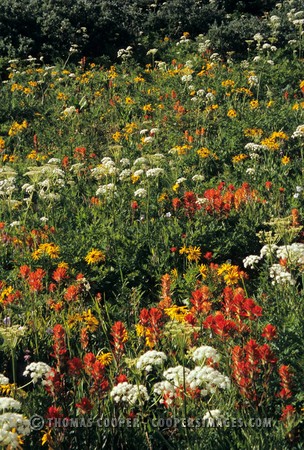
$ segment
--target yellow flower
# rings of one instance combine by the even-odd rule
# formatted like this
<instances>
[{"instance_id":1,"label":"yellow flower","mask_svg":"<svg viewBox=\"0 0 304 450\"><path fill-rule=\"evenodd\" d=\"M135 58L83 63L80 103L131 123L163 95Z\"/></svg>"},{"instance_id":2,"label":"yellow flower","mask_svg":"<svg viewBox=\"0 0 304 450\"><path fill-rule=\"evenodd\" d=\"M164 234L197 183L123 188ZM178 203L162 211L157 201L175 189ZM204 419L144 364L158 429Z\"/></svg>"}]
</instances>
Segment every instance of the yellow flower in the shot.
<instances>
[{"instance_id":1,"label":"yellow flower","mask_svg":"<svg viewBox=\"0 0 304 450\"><path fill-rule=\"evenodd\" d=\"M142 109L143 109L144 112L152 112L153 110L153 108L151 104L147 104L145 105L144 105Z\"/></svg>"},{"instance_id":2,"label":"yellow flower","mask_svg":"<svg viewBox=\"0 0 304 450\"><path fill-rule=\"evenodd\" d=\"M115 142L119 142L121 140L122 136L122 134L118 131L116 132L113 134L112 133L112 137Z\"/></svg>"},{"instance_id":3,"label":"yellow flower","mask_svg":"<svg viewBox=\"0 0 304 450\"><path fill-rule=\"evenodd\" d=\"M180 188L180 184L179 183L175 183L172 187L172 190L175 192L177 192L179 189Z\"/></svg>"},{"instance_id":4,"label":"yellow flower","mask_svg":"<svg viewBox=\"0 0 304 450\"><path fill-rule=\"evenodd\" d=\"M187 258L189 261L193 261L198 262L201 256L201 251L200 247L196 246L189 246L189 248L187 250Z\"/></svg>"},{"instance_id":5,"label":"yellow flower","mask_svg":"<svg viewBox=\"0 0 304 450\"><path fill-rule=\"evenodd\" d=\"M238 266L234 265L232 265L229 263L224 263L219 267L217 271L218 275L222 275L224 280L227 285L232 285L237 284L240 279L245 275L244 272L240 271Z\"/></svg>"},{"instance_id":6,"label":"yellow flower","mask_svg":"<svg viewBox=\"0 0 304 450\"><path fill-rule=\"evenodd\" d=\"M234 109L230 109L227 114L228 117L233 118L237 116L237 114L235 110Z\"/></svg>"},{"instance_id":7,"label":"yellow flower","mask_svg":"<svg viewBox=\"0 0 304 450\"><path fill-rule=\"evenodd\" d=\"M151 330L149 329L147 329L145 334L146 344L149 348L154 348L155 346L155 337Z\"/></svg>"},{"instance_id":8,"label":"yellow flower","mask_svg":"<svg viewBox=\"0 0 304 450\"><path fill-rule=\"evenodd\" d=\"M230 263L223 263L217 270L218 275L222 275L224 273L230 270L232 266Z\"/></svg>"},{"instance_id":9,"label":"yellow flower","mask_svg":"<svg viewBox=\"0 0 304 450\"><path fill-rule=\"evenodd\" d=\"M82 313L82 319L86 324L89 331L93 332L97 330L99 323L98 319L95 318L95 316L93 316L90 309L87 311Z\"/></svg>"},{"instance_id":10,"label":"yellow flower","mask_svg":"<svg viewBox=\"0 0 304 450\"><path fill-rule=\"evenodd\" d=\"M40 244L37 250L32 253L32 259L37 260L44 255L44 256L48 255L51 259L55 259L59 257L60 248L59 246L54 244L55 243L44 243Z\"/></svg>"},{"instance_id":11,"label":"yellow flower","mask_svg":"<svg viewBox=\"0 0 304 450\"><path fill-rule=\"evenodd\" d=\"M237 163L249 157L247 156L249 155L244 154L241 154L237 155L232 158L232 162L235 163Z\"/></svg>"},{"instance_id":12,"label":"yellow flower","mask_svg":"<svg viewBox=\"0 0 304 450\"><path fill-rule=\"evenodd\" d=\"M135 327L137 336L140 336L141 337L145 335L145 328L144 326L140 324L136 324Z\"/></svg>"},{"instance_id":13,"label":"yellow flower","mask_svg":"<svg viewBox=\"0 0 304 450\"><path fill-rule=\"evenodd\" d=\"M186 306L179 306L175 305L169 308L165 308L164 311L170 318L170 319L175 320L179 322L183 322L184 321L184 317L189 313L189 311Z\"/></svg>"},{"instance_id":14,"label":"yellow flower","mask_svg":"<svg viewBox=\"0 0 304 450\"><path fill-rule=\"evenodd\" d=\"M178 272L176 268L175 268L171 270L170 273L171 277L176 280L178 277Z\"/></svg>"},{"instance_id":15,"label":"yellow flower","mask_svg":"<svg viewBox=\"0 0 304 450\"><path fill-rule=\"evenodd\" d=\"M109 352L107 353L103 353L99 355L98 355L96 359L100 362L105 366L107 366L112 362L113 358L111 353Z\"/></svg>"},{"instance_id":16,"label":"yellow flower","mask_svg":"<svg viewBox=\"0 0 304 450\"><path fill-rule=\"evenodd\" d=\"M3 150L5 147L5 142L1 137L0 139L0 150Z\"/></svg>"},{"instance_id":17,"label":"yellow flower","mask_svg":"<svg viewBox=\"0 0 304 450\"><path fill-rule=\"evenodd\" d=\"M125 132L129 134L133 133L137 128L137 125L133 122L131 123L127 123L124 129Z\"/></svg>"},{"instance_id":18,"label":"yellow flower","mask_svg":"<svg viewBox=\"0 0 304 450\"><path fill-rule=\"evenodd\" d=\"M186 246L187 245L183 245L183 246L179 251L179 252L182 256L182 254L187 254L188 250Z\"/></svg>"},{"instance_id":19,"label":"yellow flower","mask_svg":"<svg viewBox=\"0 0 304 450\"><path fill-rule=\"evenodd\" d=\"M145 82L145 79L143 77L139 76L138 76L134 78L134 82L136 83Z\"/></svg>"},{"instance_id":20,"label":"yellow flower","mask_svg":"<svg viewBox=\"0 0 304 450\"><path fill-rule=\"evenodd\" d=\"M125 102L127 105L131 105L135 103L134 100L133 101L131 97L126 97Z\"/></svg>"},{"instance_id":21,"label":"yellow flower","mask_svg":"<svg viewBox=\"0 0 304 450\"><path fill-rule=\"evenodd\" d=\"M38 249L36 251L32 252L32 258L35 260L39 260L42 255L42 251Z\"/></svg>"},{"instance_id":22,"label":"yellow flower","mask_svg":"<svg viewBox=\"0 0 304 450\"><path fill-rule=\"evenodd\" d=\"M223 87L233 87L235 84L236 83L232 80L228 79L228 80L221 81L223 82L221 83Z\"/></svg>"},{"instance_id":23,"label":"yellow flower","mask_svg":"<svg viewBox=\"0 0 304 450\"><path fill-rule=\"evenodd\" d=\"M253 129L248 128L244 130L244 135L247 137L258 137L262 136L263 132L263 130L259 128L251 128Z\"/></svg>"},{"instance_id":24,"label":"yellow flower","mask_svg":"<svg viewBox=\"0 0 304 450\"><path fill-rule=\"evenodd\" d=\"M199 271L203 279L205 279L207 276L208 271L208 267L204 264L201 264L199 267Z\"/></svg>"},{"instance_id":25,"label":"yellow flower","mask_svg":"<svg viewBox=\"0 0 304 450\"><path fill-rule=\"evenodd\" d=\"M91 251L89 251L85 258L85 261L90 265L105 261L105 255L102 251L93 248Z\"/></svg>"},{"instance_id":26,"label":"yellow flower","mask_svg":"<svg viewBox=\"0 0 304 450\"><path fill-rule=\"evenodd\" d=\"M134 184L141 178L139 177L141 176L132 174L131 177L132 184Z\"/></svg>"},{"instance_id":27,"label":"yellow flower","mask_svg":"<svg viewBox=\"0 0 304 450\"><path fill-rule=\"evenodd\" d=\"M18 122L14 122L9 130L8 135L10 136L14 136L18 134L28 127L28 123L25 119L20 125Z\"/></svg>"},{"instance_id":28,"label":"yellow flower","mask_svg":"<svg viewBox=\"0 0 304 450\"><path fill-rule=\"evenodd\" d=\"M60 100L64 101L67 100L68 96L62 92L59 92L57 95L57 99Z\"/></svg>"},{"instance_id":29,"label":"yellow flower","mask_svg":"<svg viewBox=\"0 0 304 450\"><path fill-rule=\"evenodd\" d=\"M289 164L290 160L290 157L289 157L285 155L281 160L282 164L285 165Z\"/></svg>"},{"instance_id":30,"label":"yellow flower","mask_svg":"<svg viewBox=\"0 0 304 450\"><path fill-rule=\"evenodd\" d=\"M197 150L197 154L202 158L207 158L209 155L210 157L211 151L207 148L204 147Z\"/></svg>"},{"instance_id":31,"label":"yellow flower","mask_svg":"<svg viewBox=\"0 0 304 450\"><path fill-rule=\"evenodd\" d=\"M51 428L50 427L49 431L45 432L42 437L41 440L41 444L44 445L48 443L50 444L49 447L50 448L52 448L52 445L53 441L51 435L53 429Z\"/></svg>"},{"instance_id":32,"label":"yellow flower","mask_svg":"<svg viewBox=\"0 0 304 450\"><path fill-rule=\"evenodd\" d=\"M68 269L69 266L68 263L64 262L59 262L57 267L59 268L63 268Z\"/></svg>"},{"instance_id":33,"label":"yellow flower","mask_svg":"<svg viewBox=\"0 0 304 450\"><path fill-rule=\"evenodd\" d=\"M255 109L258 108L259 104L258 100L251 100L250 103L250 107L251 109Z\"/></svg>"},{"instance_id":34,"label":"yellow flower","mask_svg":"<svg viewBox=\"0 0 304 450\"><path fill-rule=\"evenodd\" d=\"M82 321L82 316L78 313L75 314L71 316L68 316L67 324L69 329L71 329L78 323Z\"/></svg>"}]
</instances>

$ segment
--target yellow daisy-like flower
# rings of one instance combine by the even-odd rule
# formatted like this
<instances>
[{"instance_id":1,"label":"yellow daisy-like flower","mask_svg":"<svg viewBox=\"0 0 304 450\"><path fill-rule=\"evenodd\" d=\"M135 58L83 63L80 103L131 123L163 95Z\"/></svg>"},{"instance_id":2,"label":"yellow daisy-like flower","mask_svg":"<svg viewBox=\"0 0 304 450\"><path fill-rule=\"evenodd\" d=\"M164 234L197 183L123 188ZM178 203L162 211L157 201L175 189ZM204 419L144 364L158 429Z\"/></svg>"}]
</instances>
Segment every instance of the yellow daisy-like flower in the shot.
<instances>
[{"instance_id":1,"label":"yellow daisy-like flower","mask_svg":"<svg viewBox=\"0 0 304 450\"><path fill-rule=\"evenodd\" d=\"M263 130L259 128L248 128L244 130L244 135L247 137L258 137L262 136L263 132Z\"/></svg>"},{"instance_id":2,"label":"yellow daisy-like flower","mask_svg":"<svg viewBox=\"0 0 304 450\"><path fill-rule=\"evenodd\" d=\"M249 155L244 154L241 154L237 155L232 158L232 162L235 163L237 163L249 157L247 156Z\"/></svg>"},{"instance_id":3,"label":"yellow daisy-like flower","mask_svg":"<svg viewBox=\"0 0 304 450\"><path fill-rule=\"evenodd\" d=\"M205 279L207 276L208 271L208 267L204 264L201 264L199 267L199 271L203 279Z\"/></svg>"},{"instance_id":4,"label":"yellow daisy-like flower","mask_svg":"<svg viewBox=\"0 0 304 450\"><path fill-rule=\"evenodd\" d=\"M227 116L231 118L235 118L237 115L236 111L234 109L230 109L227 114Z\"/></svg>"},{"instance_id":5,"label":"yellow daisy-like flower","mask_svg":"<svg viewBox=\"0 0 304 450\"><path fill-rule=\"evenodd\" d=\"M250 107L251 109L255 109L258 108L259 104L258 100L254 100L250 101Z\"/></svg>"},{"instance_id":6,"label":"yellow daisy-like flower","mask_svg":"<svg viewBox=\"0 0 304 450\"><path fill-rule=\"evenodd\" d=\"M69 267L68 263L64 262L59 262L57 267L60 268L68 269Z\"/></svg>"},{"instance_id":7,"label":"yellow daisy-like flower","mask_svg":"<svg viewBox=\"0 0 304 450\"><path fill-rule=\"evenodd\" d=\"M153 110L153 108L151 104L147 104L142 107L142 108L144 112L152 112Z\"/></svg>"},{"instance_id":8,"label":"yellow daisy-like flower","mask_svg":"<svg viewBox=\"0 0 304 450\"><path fill-rule=\"evenodd\" d=\"M131 105L135 103L134 100L133 101L131 97L126 97L125 102L127 104Z\"/></svg>"},{"instance_id":9,"label":"yellow daisy-like flower","mask_svg":"<svg viewBox=\"0 0 304 450\"><path fill-rule=\"evenodd\" d=\"M89 251L85 258L85 261L90 265L96 264L100 262L104 262L106 257L105 258L105 254L100 250L96 249L93 248L93 249Z\"/></svg>"},{"instance_id":10,"label":"yellow daisy-like flower","mask_svg":"<svg viewBox=\"0 0 304 450\"><path fill-rule=\"evenodd\" d=\"M187 258L189 261L193 261L198 262L201 256L201 251L200 247L196 246L189 246L189 248L187 250Z\"/></svg>"},{"instance_id":11,"label":"yellow daisy-like flower","mask_svg":"<svg viewBox=\"0 0 304 450\"><path fill-rule=\"evenodd\" d=\"M290 162L290 157L289 157L285 155L281 160L282 164L285 165L289 164Z\"/></svg>"},{"instance_id":12,"label":"yellow daisy-like flower","mask_svg":"<svg viewBox=\"0 0 304 450\"><path fill-rule=\"evenodd\" d=\"M227 285L232 285L237 284L241 277L240 270L239 272L238 266L231 266L231 267L228 272L224 275L224 280Z\"/></svg>"},{"instance_id":13,"label":"yellow daisy-like flower","mask_svg":"<svg viewBox=\"0 0 304 450\"><path fill-rule=\"evenodd\" d=\"M210 157L211 151L207 148L204 147L202 148L198 150L197 149L197 154L202 158L207 158L209 155Z\"/></svg>"},{"instance_id":14,"label":"yellow daisy-like flower","mask_svg":"<svg viewBox=\"0 0 304 450\"><path fill-rule=\"evenodd\" d=\"M115 142L119 142L122 138L122 134L118 131L112 135L112 137Z\"/></svg>"},{"instance_id":15,"label":"yellow daisy-like flower","mask_svg":"<svg viewBox=\"0 0 304 450\"><path fill-rule=\"evenodd\" d=\"M111 353L109 352L107 353L103 353L99 355L98 355L96 359L100 362L105 366L109 366L113 359L113 358Z\"/></svg>"},{"instance_id":16,"label":"yellow daisy-like flower","mask_svg":"<svg viewBox=\"0 0 304 450\"><path fill-rule=\"evenodd\" d=\"M179 306L175 305L169 308L165 308L164 311L170 318L170 319L175 320L179 322L183 322L184 321L184 317L189 313L189 311L186 306Z\"/></svg>"},{"instance_id":17,"label":"yellow daisy-like flower","mask_svg":"<svg viewBox=\"0 0 304 450\"><path fill-rule=\"evenodd\" d=\"M5 142L1 137L0 139L0 150L3 150L5 147Z\"/></svg>"},{"instance_id":18,"label":"yellow daisy-like flower","mask_svg":"<svg viewBox=\"0 0 304 450\"><path fill-rule=\"evenodd\" d=\"M75 314L70 316L68 316L67 324L69 329L71 329L78 323L82 321L82 316L78 313Z\"/></svg>"},{"instance_id":19,"label":"yellow daisy-like flower","mask_svg":"<svg viewBox=\"0 0 304 450\"><path fill-rule=\"evenodd\" d=\"M99 323L98 319L95 318L95 316L93 316L91 311L89 308L89 310L83 313L82 315L82 319L86 324L89 331L94 332L98 327Z\"/></svg>"}]
</instances>

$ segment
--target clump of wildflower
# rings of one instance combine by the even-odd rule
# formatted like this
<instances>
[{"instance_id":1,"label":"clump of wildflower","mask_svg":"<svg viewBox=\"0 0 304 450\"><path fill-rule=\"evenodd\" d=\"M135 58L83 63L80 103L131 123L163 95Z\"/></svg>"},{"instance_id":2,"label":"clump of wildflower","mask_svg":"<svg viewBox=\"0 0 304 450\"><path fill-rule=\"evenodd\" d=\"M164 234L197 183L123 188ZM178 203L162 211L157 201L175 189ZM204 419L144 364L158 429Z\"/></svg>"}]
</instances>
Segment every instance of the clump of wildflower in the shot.
<instances>
[{"instance_id":1,"label":"clump of wildflower","mask_svg":"<svg viewBox=\"0 0 304 450\"><path fill-rule=\"evenodd\" d=\"M52 370L50 366L43 362L32 362L32 363L28 365L23 373L23 376L30 376L34 384L37 383L38 380L43 379L48 376L48 375L51 371Z\"/></svg>"},{"instance_id":2,"label":"clump of wildflower","mask_svg":"<svg viewBox=\"0 0 304 450\"><path fill-rule=\"evenodd\" d=\"M23 436L30 434L31 430L30 425L30 421L24 417L20 414L10 412L0 415L0 446L4 448L20 448L20 441Z\"/></svg>"},{"instance_id":3,"label":"clump of wildflower","mask_svg":"<svg viewBox=\"0 0 304 450\"><path fill-rule=\"evenodd\" d=\"M222 374L218 371L209 366L202 366L204 367L197 366L191 371L186 375L186 382L192 390L193 389L199 388L202 390L200 392L202 396L207 396L207 395L215 393L218 388L225 389L230 389L230 379L226 376Z\"/></svg>"},{"instance_id":4,"label":"clump of wildflower","mask_svg":"<svg viewBox=\"0 0 304 450\"><path fill-rule=\"evenodd\" d=\"M149 400L148 392L145 386L141 385L134 385L127 382L122 382L115 386L110 393L110 395L113 399L115 403L126 403L129 405L133 406L137 404L143 404L144 402Z\"/></svg>"},{"instance_id":5,"label":"clump of wildflower","mask_svg":"<svg viewBox=\"0 0 304 450\"><path fill-rule=\"evenodd\" d=\"M193 352L192 357L193 361L197 363L202 363L207 359L211 358L214 363L215 363L219 362L220 358L220 357L217 352L213 347L207 346L202 346L198 348Z\"/></svg>"},{"instance_id":6,"label":"clump of wildflower","mask_svg":"<svg viewBox=\"0 0 304 450\"><path fill-rule=\"evenodd\" d=\"M149 351L148 351L140 357L136 364L136 367L141 370L145 370L147 372L151 372L154 366L158 367L163 365L163 364L167 359L165 353L156 351L157 350L151 350Z\"/></svg>"}]
</instances>

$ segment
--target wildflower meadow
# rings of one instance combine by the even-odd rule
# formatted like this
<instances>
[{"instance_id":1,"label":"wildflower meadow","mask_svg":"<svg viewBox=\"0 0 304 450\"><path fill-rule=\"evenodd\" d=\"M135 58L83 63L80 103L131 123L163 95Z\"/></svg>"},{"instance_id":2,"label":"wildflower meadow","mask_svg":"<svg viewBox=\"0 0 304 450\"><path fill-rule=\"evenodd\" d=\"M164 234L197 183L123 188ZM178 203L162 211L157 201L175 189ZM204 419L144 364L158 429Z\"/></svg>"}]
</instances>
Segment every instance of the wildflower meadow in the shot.
<instances>
[{"instance_id":1,"label":"wildflower meadow","mask_svg":"<svg viewBox=\"0 0 304 450\"><path fill-rule=\"evenodd\" d=\"M136 48L130 44L119 50L116 62L103 65L83 56L50 65L35 57L9 60L1 84L0 130L0 447L4 449L149 449L231 449L282 450L303 448L304 236L304 97L303 34L304 12L290 8L287 0L279 10L292 27L289 44L279 45L280 16L271 15L263 19L269 33L256 34L246 41L247 53L244 58L214 51L212 40L183 31L177 41L166 36L146 52L144 63L136 61Z\"/></svg>"}]
</instances>

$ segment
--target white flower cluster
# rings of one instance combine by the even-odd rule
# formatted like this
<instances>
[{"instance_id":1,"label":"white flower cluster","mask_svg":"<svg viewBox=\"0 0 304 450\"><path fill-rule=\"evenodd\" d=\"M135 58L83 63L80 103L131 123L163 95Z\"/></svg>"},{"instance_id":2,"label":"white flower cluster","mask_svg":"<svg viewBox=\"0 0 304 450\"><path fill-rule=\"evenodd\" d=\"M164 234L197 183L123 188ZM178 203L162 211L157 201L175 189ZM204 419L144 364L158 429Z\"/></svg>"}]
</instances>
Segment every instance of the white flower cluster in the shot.
<instances>
[{"instance_id":1,"label":"white flower cluster","mask_svg":"<svg viewBox=\"0 0 304 450\"><path fill-rule=\"evenodd\" d=\"M272 278L273 279L272 284L286 284L295 285L295 281L292 277L291 275L282 265L278 264L274 264L270 267L269 272L270 278Z\"/></svg>"},{"instance_id":2,"label":"white flower cluster","mask_svg":"<svg viewBox=\"0 0 304 450\"><path fill-rule=\"evenodd\" d=\"M24 436L30 434L31 430L30 425L30 421L24 417L20 414L8 412L0 415L0 446L4 448L4 447L13 448L20 448L19 436Z\"/></svg>"},{"instance_id":3,"label":"white flower cluster","mask_svg":"<svg viewBox=\"0 0 304 450\"><path fill-rule=\"evenodd\" d=\"M110 393L110 395L114 400L115 403L119 403L121 402L126 403L130 405L134 405L137 403L141 404L149 400L149 396L146 387L142 385L134 385L127 382L123 382L115 386Z\"/></svg>"},{"instance_id":4,"label":"white flower cluster","mask_svg":"<svg viewBox=\"0 0 304 450\"><path fill-rule=\"evenodd\" d=\"M220 358L219 354L217 352L213 347L207 346L201 346L194 351L192 357L193 361L197 363L201 363L205 362L206 359L211 358L215 364L216 363L219 362Z\"/></svg>"},{"instance_id":5,"label":"white flower cluster","mask_svg":"<svg viewBox=\"0 0 304 450\"><path fill-rule=\"evenodd\" d=\"M277 246L276 244L268 244L263 246L260 252L260 256L256 255L250 255L243 259L243 264L245 268L249 267L251 268L266 256L272 255L279 259L287 260L288 263L294 265L304 265L304 243L293 243L290 245ZM269 276L273 279L272 284L286 284L295 285L295 281L290 273L285 266L278 263L273 263L269 269Z\"/></svg>"},{"instance_id":6,"label":"white flower cluster","mask_svg":"<svg viewBox=\"0 0 304 450\"><path fill-rule=\"evenodd\" d=\"M168 381L169 381L174 385L172 386L178 387L184 384L184 380L189 373L190 373L190 369L187 368L182 366L175 366L177 367L172 367L168 369L163 373L163 377Z\"/></svg>"},{"instance_id":7,"label":"white flower cluster","mask_svg":"<svg viewBox=\"0 0 304 450\"><path fill-rule=\"evenodd\" d=\"M0 196L5 197L10 197L16 188L15 184L15 178L13 177L9 177L9 178L2 180L0 180Z\"/></svg>"},{"instance_id":8,"label":"white flower cluster","mask_svg":"<svg viewBox=\"0 0 304 450\"><path fill-rule=\"evenodd\" d=\"M245 268L249 267L249 268L253 269L256 263L257 264L260 260L261 258L257 255L250 255L243 259L243 264Z\"/></svg>"},{"instance_id":9,"label":"white flower cluster","mask_svg":"<svg viewBox=\"0 0 304 450\"><path fill-rule=\"evenodd\" d=\"M258 153L261 150L265 150L268 148L265 146L260 144L252 143L254 142L250 142L246 144L244 148L246 151Z\"/></svg>"},{"instance_id":10,"label":"white flower cluster","mask_svg":"<svg viewBox=\"0 0 304 450\"><path fill-rule=\"evenodd\" d=\"M226 376L222 374L218 371L209 366L202 366L204 367L197 366L187 374L186 379L186 384L192 389L201 388L201 395L204 396L215 393L218 388L224 389L228 389L230 386L230 379Z\"/></svg>"},{"instance_id":11,"label":"white flower cluster","mask_svg":"<svg viewBox=\"0 0 304 450\"><path fill-rule=\"evenodd\" d=\"M146 197L147 193L146 189L142 188L137 189L134 193L134 195L135 197L144 198Z\"/></svg>"},{"instance_id":12,"label":"white flower cluster","mask_svg":"<svg viewBox=\"0 0 304 450\"><path fill-rule=\"evenodd\" d=\"M123 59L121 60L125 60L131 57L132 57L133 51L132 47L130 46L129 46L125 49L119 49L117 53L117 57Z\"/></svg>"},{"instance_id":13,"label":"white flower cluster","mask_svg":"<svg viewBox=\"0 0 304 450\"><path fill-rule=\"evenodd\" d=\"M150 350L141 356L137 362L136 367L141 370L145 370L147 372L151 372L153 367L158 366L162 366L163 364L167 359L165 353L156 351L157 350Z\"/></svg>"},{"instance_id":14,"label":"white flower cluster","mask_svg":"<svg viewBox=\"0 0 304 450\"><path fill-rule=\"evenodd\" d=\"M31 178L31 183L26 183L21 187L27 194L31 194L36 190L40 198L53 201L54 200L60 200L60 193L61 189L65 186L65 172L59 167L56 164L57 159L53 158L46 164L42 166L32 167L23 175ZM24 199L25 202L31 201L29 197Z\"/></svg>"},{"instance_id":15,"label":"white flower cluster","mask_svg":"<svg viewBox=\"0 0 304 450\"><path fill-rule=\"evenodd\" d=\"M101 164L91 169L91 172L92 176L98 180L104 177L105 176L111 176L115 175L118 171L114 161L109 157L105 157L101 160Z\"/></svg>"},{"instance_id":16,"label":"white flower cluster","mask_svg":"<svg viewBox=\"0 0 304 450\"><path fill-rule=\"evenodd\" d=\"M167 405L172 405L173 401L176 396L176 391L174 386L168 381L162 381L155 384L154 383L153 390L154 394L161 396L159 403L162 404L164 403L164 396L166 397L166 401Z\"/></svg>"},{"instance_id":17,"label":"white flower cluster","mask_svg":"<svg viewBox=\"0 0 304 450\"><path fill-rule=\"evenodd\" d=\"M149 177L157 177L162 174L164 173L164 169L160 168L151 168L146 171L146 176Z\"/></svg>"},{"instance_id":18,"label":"white flower cluster","mask_svg":"<svg viewBox=\"0 0 304 450\"><path fill-rule=\"evenodd\" d=\"M116 187L114 183L110 183L108 184L99 186L97 190L96 191L96 196L102 195L106 195L117 192L116 191Z\"/></svg>"},{"instance_id":19,"label":"white flower cluster","mask_svg":"<svg viewBox=\"0 0 304 450\"><path fill-rule=\"evenodd\" d=\"M124 168L126 169L123 169L119 175L119 180L121 181L125 181L123 180L129 179L132 173L130 169Z\"/></svg>"},{"instance_id":20,"label":"white flower cluster","mask_svg":"<svg viewBox=\"0 0 304 450\"><path fill-rule=\"evenodd\" d=\"M294 138L304 138L304 123L303 125L299 125L296 129L294 133L293 133L291 137Z\"/></svg>"},{"instance_id":21,"label":"white flower cluster","mask_svg":"<svg viewBox=\"0 0 304 450\"><path fill-rule=\"evenodd\" d=\"M3 412L9 410L20 410L21 406L21 403L18 401L10 397L0 397L0 410Z\"/></svg>"},{"instance_id":22,"label":"white flower cluster","mask_svg":"<svg viewBox=\"0 0 304 450\"><path fill-rule=\"evenodd\" d=\"M182 366L168 368L163 374L165 381L158 382L153 387L153 392L161 397L160 403L165 403L170 406L179 395L179 389L184 387L192 389L200 388L200 395L204 397L215 392L218 388L222 389L226 389L230 388L231 383L229 378L210 366L197 366L192 370ZM207 357L212 357L216 360L219 360L219 356L214 348L206 346L201 346L193 355L193 359L196 361L201 361Z\"/></svg>"},{"instance_id":23,"label":"white flower cluster","mask_svg":"<svg viewBox=\"0 0 304 450\"><path fill-rule=\"evenodd\" d=\"M295 264L300 264L300 265L304 264L304 244L302 243L294 243L292 244L278 247L277 251L276 252L278 258L280 258L287 259L290 263Z\"/></svg>"},{"instance_id":24,"label":"white flower cluster","mask_svg":"<svg viewBox=\"0 0 304 450\"><path fill-rule=\"evenodd\" d=\"M28 365L23 373L23 376L27 376L29 375L32 379L33 383L35 383L39 380L45 378L50 374L51 370L52 370L50 366L43 362L33 362Z\"/></svg>"},{"instance_id":25,"label":"white flower cluster","mask_svg":"<svg viewBox=\"0 0 304 450\"><path fill-rule=\"evenodd\" d=\"M0 385L5 385L9 384L9 378L6 377L2 374L0 374Z\"/></svg>"}]
</instances>

